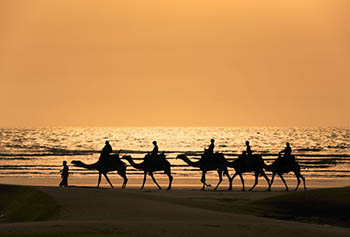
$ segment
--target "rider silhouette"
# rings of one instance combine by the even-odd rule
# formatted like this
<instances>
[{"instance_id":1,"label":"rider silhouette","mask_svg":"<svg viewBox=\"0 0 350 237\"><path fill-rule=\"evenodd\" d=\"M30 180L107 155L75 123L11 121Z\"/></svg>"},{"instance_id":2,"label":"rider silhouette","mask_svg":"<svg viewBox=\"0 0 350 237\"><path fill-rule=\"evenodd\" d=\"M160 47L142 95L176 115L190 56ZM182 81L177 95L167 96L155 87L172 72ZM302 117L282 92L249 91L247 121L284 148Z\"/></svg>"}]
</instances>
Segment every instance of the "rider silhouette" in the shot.
<instances>
[{"instance_id":1,"label":"rider silhouette","mask_svg":"<svg viewBox=\"0 0 350 237\"><path fill-rule=\"evenodd\" d=\"M252 152L249 141L246 141L246 154L249 156L253 155L252 154Z\"/></svg>"},{"instance_id":2,"label":"rider silhouette","mask_svg":"<svg viewBox=\"0 0 350 237\"><path fill-rule=\"evenodd\" d=\"M107 141L106 140L105 145L103 148L101 153L103 154L101 155L110 155L108 154L112 153L112 148L110 144L109 145L109 141Z\"/></svg>"},{"instance_id":3,"label":"rider silhouette","mask_svg":"<svg viewBox=\"0 0 350 237\"><path fill-rule=\"evenodd\" d=\"M156 157L158 154L158 148L157 141L153 141L154 148L153 149L150 154L151 154L152 157Z\"/></svg>"},{"instance_id":4,"label":"rider silhouette","mask_svg":"<svg viewBox=\"0 0 350 237\"><path fill-rule=\"evenodd\" d=\"M284 158L290 158L291 156L292 150L289 143L287 141L285 149L280 151L279 154L284 153Z\"/></svg>"},{"instance_id":5,"label":"rider silhouette","mask_svg":"<svg viewBox=\"0 0 350 237\"><path fill-rule=\"evenodd\" d=\"M100 166L101 162L106 161L104 160L108 159L109 156L112 151L112 148L110 144L109 145L109 141L105 141L105 145L102 150L100 156L99 160L98 162Z\"/></svg>"},{"instance_id":6,"label":"rider silhouette","mask_svg":"<svg viewBox=\"0 0 350 237\"><path fill-rule=\"evenodd\" d=\"M215 146L214 144L215 140L213 139L211 139L211 144L209 146L207 150L207 152L209 155L213 155L214 154L214 150Z\"/></svg>"}]
</instances>

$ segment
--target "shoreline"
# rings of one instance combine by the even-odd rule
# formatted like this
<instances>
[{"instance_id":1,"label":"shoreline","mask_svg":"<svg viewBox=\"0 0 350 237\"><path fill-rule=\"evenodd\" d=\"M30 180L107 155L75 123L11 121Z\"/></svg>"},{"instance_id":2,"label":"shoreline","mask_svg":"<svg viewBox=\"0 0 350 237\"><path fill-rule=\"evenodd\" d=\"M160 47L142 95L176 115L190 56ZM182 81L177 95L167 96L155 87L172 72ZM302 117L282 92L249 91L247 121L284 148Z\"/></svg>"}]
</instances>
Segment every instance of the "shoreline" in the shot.
<instances>
[{"instance_id":1,"label":"shoreline","mask_svg":"<svg viewBox=\"0 0 350 237\"><path fill-rule=\"evenodd\" d=\"M38 186L57 187L61 179L58 177L8 177L0 176L0 184L22 185L33 186ZM307 189L332 188L350 186L350 178L306 178L306 183ZM83 186L93 187L97 185L98 177L97 172L96 175L82 176L69 176L69 185L74 186ZM202 185L200 182L200 176L193 177L174 177L173 186L174 188L179 187L197 187L201 189ZM130 177L127 186L128 187L141 187L143 176L134 176ZM122 184L122 179L117 175L113 174L108 176L113 184L114 188L120 188ZM286 175L285 179L290 190L294 189L296 185L296 178L291 175ZM163 175L155 175L157 181L164 189L168 184L168 178ZM244 177L246 189L253 185L254 181L254 176L247 173ZM276 177L272 187L272 189L279 188L284 188L284 185L278 176ZM233 183L233 189L238 191L241 187L241 181L237 176ZM218 183L218 177L212 176L207 177L207 182L214 186ZM259 182L256 188L267 188L267 182L260 176ZM227 178L223 177L223 180L218 189L223 190L228 187L228 183ZM156 188L150 176L148 176L146 182L145 187ZM109 188L110 187L104 177L101 178L101 187ZM303 190L302 182L299 187L299 190Z\"/></svg>"}]
</instances>

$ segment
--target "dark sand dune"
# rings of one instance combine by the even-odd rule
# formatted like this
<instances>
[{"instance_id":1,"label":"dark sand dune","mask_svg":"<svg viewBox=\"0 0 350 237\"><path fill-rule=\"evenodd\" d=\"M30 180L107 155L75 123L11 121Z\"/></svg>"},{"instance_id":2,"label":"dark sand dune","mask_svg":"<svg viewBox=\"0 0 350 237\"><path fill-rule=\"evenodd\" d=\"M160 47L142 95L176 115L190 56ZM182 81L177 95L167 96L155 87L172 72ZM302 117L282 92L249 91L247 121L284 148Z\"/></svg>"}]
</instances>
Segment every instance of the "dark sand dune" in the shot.
<instances>
[{"instance_id":1,"label":"dark sand dune","mask_svg":"<svg viewBox=\"0 0 350 237\"><path fill-rule=\"evenodd\" d=\"M204 192L189 188L179 188L169 191L164 190L147 189L143 191L136 189L129 189L125 190L115 189L39 187L28 188L38 190L40 195L53 197L53 202L43 202L42 208L47 205L52 215L42 214L40 218L28 219L18 222L13 222L9 220L5 223L0 224L0 236L7 236L97 236L104 235L117 236L231 236L235 235L242 236L275 236L349 236L350 229L336 226L315 224L305 222L318 222L318 220L306 217L299 219L295 216L296 221L267 218L262 216L281 218L280 209L288 205L284 200L294 201L300 199L304 192L289 193L279 192L263 192L261 188L256 192L228 192L222 191L216 192L208 191ZM334 198L331 190L323 199L329 201ZM2 205L2 213L7 216L7 207ZM309 195L314 198L325 193L320 192ZM1 200L7 196L6 192L1 192ZM341 206L348 205L349 201L343 200ZM341 192L349 192L349 189L337 189ZM290 213L288 209L284 209L288 218ZM289 199L284 196L281 200L280 195L290 195ZM340 224L336 221L330 224ZM332 206L332 201L327 203ZM337 196L342 194L337 192ZM278 203L282 205L272 205ZM46 221L41 220L46 217Z\"/></svg>"}]
</instances>

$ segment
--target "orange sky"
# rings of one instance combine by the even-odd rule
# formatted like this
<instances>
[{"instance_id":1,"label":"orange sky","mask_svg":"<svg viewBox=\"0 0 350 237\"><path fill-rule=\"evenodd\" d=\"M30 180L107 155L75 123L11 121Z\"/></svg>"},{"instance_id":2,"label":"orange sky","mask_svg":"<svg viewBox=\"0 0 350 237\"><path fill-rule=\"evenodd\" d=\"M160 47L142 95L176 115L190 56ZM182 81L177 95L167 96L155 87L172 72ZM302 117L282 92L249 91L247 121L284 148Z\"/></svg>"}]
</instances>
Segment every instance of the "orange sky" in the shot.
<instances>
[{"instance_id":1,"label":"orange sky","mask_svg":"<svg viewBox=\"0 0 350 237\"><path fill-rule=\"evenodd\" d=\"M94 1L77 0L37 1L2 0L0 4L0 72L1 87L0 100L0 127L27 126L350 126L350 25L350 8L347 0L302 0L266 1L262 0L222 1L188 0L166 1L162 0Z\"/></svg>"}]
</instances>

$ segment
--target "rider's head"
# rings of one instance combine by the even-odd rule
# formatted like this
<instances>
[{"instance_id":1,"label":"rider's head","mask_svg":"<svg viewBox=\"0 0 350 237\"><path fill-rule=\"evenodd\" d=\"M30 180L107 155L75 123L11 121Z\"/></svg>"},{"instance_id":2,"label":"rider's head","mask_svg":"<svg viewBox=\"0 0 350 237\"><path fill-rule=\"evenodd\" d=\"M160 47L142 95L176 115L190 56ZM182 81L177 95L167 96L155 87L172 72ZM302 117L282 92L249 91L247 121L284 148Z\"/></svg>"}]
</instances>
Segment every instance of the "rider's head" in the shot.
<instances>
[{"instance_id":1,"label":"rider's head","mask_svg":"<svg viewBox=\"0 0 350 237\"><path fill-rule=\"evenodd\" d=\"M246 145L248 146L249 145L249 141L246 141Z\"/></svg>"},{"instance_id":2,"label":"rider's head","mask_svg":"<svg viewBox=\"0 0 350 237\"><path fill-rule=\"evenodd\" d=\"M108 139L106 142L105 140L105 144L108 145L109 143Z\"/></svg>"},{"instance_id":3,"label":"rider's head","mask_svg":"<svg viewBox=\"0 0 350 237\"><path fill-rule=\"evenodd\" d=\"M290 146L289 142L287 142L286 145L288 148Z\"/></svg>"},{"instance_id":4,"label":"rider's head","mask_svg":"<svg viewBox=\"0 0 350 237\"><path fill-rule=\"evenodd\" d=\"M153 141L153 145L157 145L157 141Z\"/></svg>"},{"instance_id":5,"label":"rider's head","mask_svg":"<svg viewBox=\"0 0 350 237\"><path fill-rule=\"evenodd\" d=\"M211 143L214 143L216 141L213 139L211 139Z\"/></svg>"},{"instance_id":6,"label":"rider's head","mask_svg":"<svg viewBox=\"0 0 350 237\"><path fill-rule=\"evenodd\" d=\"M64 167L67 163L67 161L63 161L63 162Z\"/></svg>"}]
</instances>

